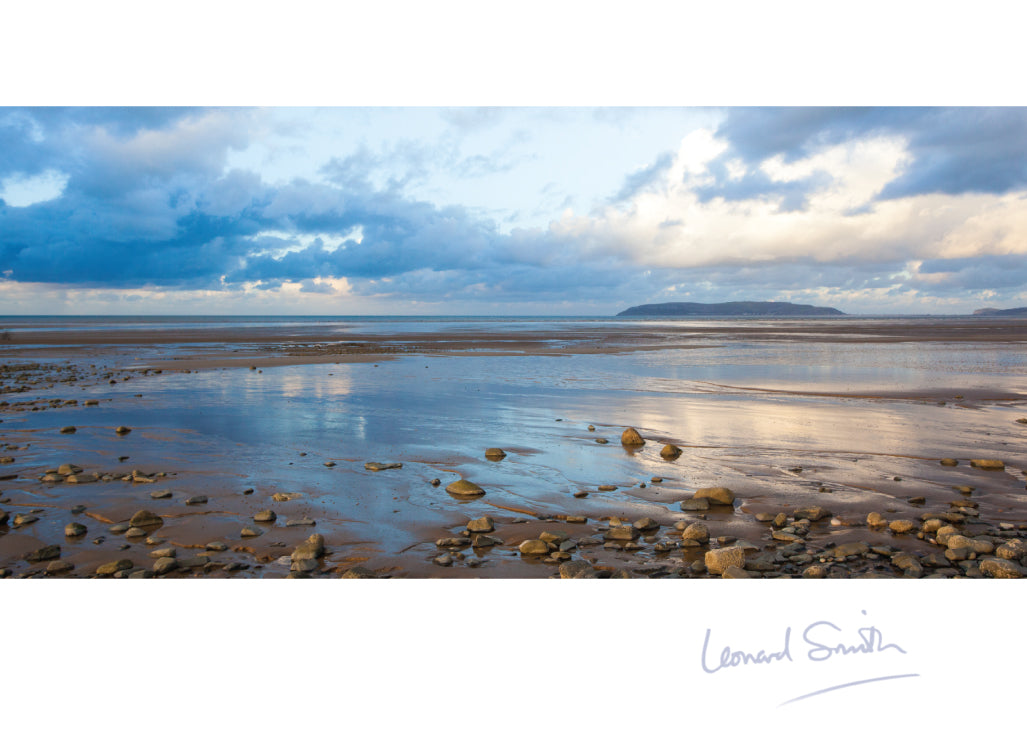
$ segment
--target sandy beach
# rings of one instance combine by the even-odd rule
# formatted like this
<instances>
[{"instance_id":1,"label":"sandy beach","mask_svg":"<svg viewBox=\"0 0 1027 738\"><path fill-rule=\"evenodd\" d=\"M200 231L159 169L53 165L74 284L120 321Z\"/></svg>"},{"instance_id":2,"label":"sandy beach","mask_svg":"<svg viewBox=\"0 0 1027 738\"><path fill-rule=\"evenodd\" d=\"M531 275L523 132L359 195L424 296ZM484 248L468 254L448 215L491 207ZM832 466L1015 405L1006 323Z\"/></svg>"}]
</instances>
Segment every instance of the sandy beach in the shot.
<instances>
[{"instance_id":1,"label":"sandy beach","mask_svg":"<svg viewBox=\"0 0 1027 738\"><path fill-rule=\"evenodd\" d=\"M7 577L391 577L395 578L1020 577L1025 572L1027 385L1021 372L1027 320L965 319L662 321L537 321L427 325L386 324L74 326L12 325L0 346L0 575ZM451 486L462 478L476 485L468 495ZM622 436L636 428L644 445Z\"/></svg>"}]
</instances>

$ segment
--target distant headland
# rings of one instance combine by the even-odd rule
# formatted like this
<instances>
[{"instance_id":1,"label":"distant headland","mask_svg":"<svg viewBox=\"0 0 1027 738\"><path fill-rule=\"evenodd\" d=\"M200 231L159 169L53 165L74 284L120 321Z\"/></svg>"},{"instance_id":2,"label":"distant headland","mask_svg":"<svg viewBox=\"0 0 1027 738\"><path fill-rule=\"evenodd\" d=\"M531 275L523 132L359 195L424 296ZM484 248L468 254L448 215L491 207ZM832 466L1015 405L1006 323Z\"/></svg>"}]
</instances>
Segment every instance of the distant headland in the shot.
<instances>
[{"instance_id":1,"label":"distant headland","mask_svg":"<svg viewBox=\"0 0 1027 738\"><path fill-rule=\"evenodd\" d=\"M786 302L762 302L744 301L707 304L690 302L673 302L635 306L618 313L617 317L626 316L786 316L790 317L827 316L841 316L846 314L834 308L795 304Z\"/></svg>"},{"instance_id":2,"label":"distant headland","mask_svg":"<svg viewBox=\"0 0 1027 738\"><path fill-rule=\"evenodd\" d=\"M1005 309L985 308L979 309L974 311L973 316L980 316L1009 317L1027 317L1027 307L1021 307L1017 308Z\"/></svg>"}]
</instances>

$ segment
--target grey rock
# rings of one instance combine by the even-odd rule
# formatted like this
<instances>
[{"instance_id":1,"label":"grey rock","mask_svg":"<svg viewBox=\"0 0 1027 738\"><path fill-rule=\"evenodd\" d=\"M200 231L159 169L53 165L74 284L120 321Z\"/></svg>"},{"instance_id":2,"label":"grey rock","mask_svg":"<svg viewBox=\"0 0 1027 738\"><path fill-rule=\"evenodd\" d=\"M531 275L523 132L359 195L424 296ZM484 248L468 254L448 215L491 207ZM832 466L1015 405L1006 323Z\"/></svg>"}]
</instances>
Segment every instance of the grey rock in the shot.
<instances>
[{"instance_id":1,"label":"grey rock","mask_svg":"<svg viewBox=\"0 0 1027 738\"><path fill-rule=\"evenodd\" d=\"M186 499L185 504L190 506L195 505L202 505L208 503L208 497L204 495L196 495L198 496L193 496Z\"/></svg>"},{"instance_id":2,"label":"grey rock","mask_svg":"<svg viewBox=\"0 0 1027 738\"><path fill-rule=\"evenodd\" d=\"M86 526L80 523L72 522L65 525L64 532L67 537L78 537L86 534L87 530Z\"/></svg>"},{"instance_id":3,"label":"grey rock","mask_svg":"<svg viewBox=\"0 0 1027 738\"><path fill-rule=\"evenodd\" d=\"M61 550L60 546L54 544L45 546L34 551L28 554L24 557L27 562L35 563L49 560L59 558L61 554Z\"/></svg>"},{"instance_id":4,"label":"grey rock","mask_svg":"<svg viewBox=\"0 0 1027 738\"><path fill-rule=\"evenodd\" d=\"M701 512L708 511L710 508L709 500L704 498L693 498L685 500L680 503L680 510L687 512Z\"/></svg>"},{"instance_id":5,"label":"grey rock","mask_svg":"<svg viewBox=\"0 0 1027 738\"><path fill-rule=\"evenodd\" d=\"M51 576L58 575L66 573L74 569L74 565L69 562L58 560L52 560L48 565L46 569L46 575Z\"/></svg>"},{"instance_id":6,"label":"grey rock","mask_svg":"<svg viewBox=\"0 0 1027 738\"><path fill-rule=\"evenodd\" d=\"M275 512L269 509L260 511L253 516L253 520L256 522L262 522L269 523L277 520L277 516Z\"/></svg>"},{"instance_id":7,"label":"grey rock","mask_svg":"<svg viewBox=\"0 0 1027 738\"><path fill-rule=\"evenodd\" d=\"M358 565L350 568L343 572L340 578L345 579L374 579L378 577L376 575L371 569Z\"/></svg>"},{"instance_id":8,"label":"grey rock","mask_svg":"<svg viewBox=\"0 0 1027 738\"><path fill-rule=\"evenodd\" d=\"M285 523L286 527L311 526L317 525L315 521L306 517L296 519L290 519Z\"/></svg>"},{"instance_id":9,"label":"grey rock","mask_svg":"<svg viewBox=\"0 0 1027 738\"><path fill-rule=\"evenodd\" d=\"M173 557L162 557L157 559L153 565L153 573L157 575L163 575L178 568L179 564L177 558Z\"/></svg>"},{"instance_id":10,"label":"grey rock","mask_svg":"<svg viewBox=\"0 0 1027 738\"><path fill-rule=\"evenodd\" d=\"M152 526L158 526L163 524L163 519L158 515L150 511L144 510L140 510L133 515L129 522L130 526L138 527L142 528Z\"/></svg>"},{"instance_id":11,"label":"grey rock","mask_svg":"<svg viewBox=\"0 0 1027 738\"><path fill-rule=\"evenodd\" d=\"M12 525L16 528L31 524L39 520L37 516L25 513L17 513L12 520Z\"/></svg>"},{"instance_id":12,"label":"grey rock","mask_svg":"<svg viewBox=\"0 0 1027 738\"><path fill-rule=\"evenodd\" d=\"M173 547L165 547L167 548L156 549L148 553L149 557L156 559L167 558L177 558L177 550Z\"/></svg>"},{"instance_id":13,"label":"grey rock","mask_svg":"<svg viewBox=\"0 0 1027 738\"><path fill-rule=\"evenodd\" d=\"M296 547L292 554L292 561L307 559L319 559L325 554L324 539L321 534L313 534L307 540Z\"/></svg>"},{"instance_id":14,"label":"grey rock","mask_svg":"<svg viewBox=\"0 0 1027 738\"><path fill-rule=\"evenodd\" d=\"M636 521L633 523L633 527L640 531L652 531L656 530L660 527L659 523L651 518L647 517Z\"/></svg>"},{"instance_id":15,"label":"grey rock","mask_svg":"<svg viewBox=\"0 0 1027 738\"><path fill-rule=\"evenodd\" d=\"M240 536L244 538L253 537L257 537L263 534L262 532L249 527L244 527L240 532Z\"/></svg>"},{"instance_id":16,"label":"grey rock","mask_svg":"<svg viewBox=\"0 0 1027 738\"><path fill-rule=\"evenodd\" d=\"M173 492L172 494L171 490L164 489L162 490L156 490L150 493L150 497L153 499L167 499L172 497Z\"/></svg>"},{"instance_id":17,"label":"grey rock","mask_svg":"<svg viewBox=\"0 0 1027 738\"><path fill-rule=\"evenodd\" d=\"M468 531L475 533L489 533L495 530L494 521L491 517L486 516L468 521L466 526Z\"/></svg>"}]
</instances>

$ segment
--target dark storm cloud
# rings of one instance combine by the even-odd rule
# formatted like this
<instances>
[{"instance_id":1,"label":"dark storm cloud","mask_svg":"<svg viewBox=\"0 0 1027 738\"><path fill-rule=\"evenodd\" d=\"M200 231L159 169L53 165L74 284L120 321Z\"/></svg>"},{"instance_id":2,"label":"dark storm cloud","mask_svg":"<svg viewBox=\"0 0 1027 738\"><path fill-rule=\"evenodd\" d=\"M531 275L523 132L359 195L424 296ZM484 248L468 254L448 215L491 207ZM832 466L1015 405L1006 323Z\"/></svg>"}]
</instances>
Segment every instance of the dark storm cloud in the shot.
<instances>
[{"instance_id":1,"label":"dark storm cloud","mask_svg":"<svg viewBox=\"0 0 1027 738\"><path fill-rule=\"evenodd\" d=\"M970 258L954 259L937 259L924 261L919 268L920 274L935 275L942 275L942 279L927 281L921 289L932 293L947 294L969 290L1021 290L1027 287L1027 262L1022 255L990 255Z\"/></svg>"}]
</instances>

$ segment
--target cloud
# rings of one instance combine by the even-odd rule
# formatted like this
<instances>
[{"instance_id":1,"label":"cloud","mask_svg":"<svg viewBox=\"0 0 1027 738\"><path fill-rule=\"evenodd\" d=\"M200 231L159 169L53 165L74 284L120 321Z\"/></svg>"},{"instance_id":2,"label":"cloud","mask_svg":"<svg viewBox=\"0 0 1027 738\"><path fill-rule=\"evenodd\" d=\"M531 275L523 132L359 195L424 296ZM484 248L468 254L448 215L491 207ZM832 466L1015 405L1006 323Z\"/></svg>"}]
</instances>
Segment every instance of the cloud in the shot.
<instances>
[{"instance_id":1,"label":"cloud","mask_svg":"<svg viewBox=\"0 0 1027 738\"><path fill-rule=\"evenodd\" d=\"M1015 299L1024 292L1027 219L1022 109L734 109L709 127L686 129L657 156L629 173L589 210L566 211L543 227L524 227L445 200L437 172L464 180L474 177L501 189L526 154L497 142L467 153L460 135L482 135L508 115L502 110L441 111L451 130L421 140L414 136L326 151L312 177L268 181L253 162L244 166L232 153L268 145L269 115L260 110L0 109L0 155L4 193L60 178L64 187L49 199L13 199L0 207L0 253L5 297L27 294L12 286L33 284L38 294L75 293L89 304L104 299L181 307L206 298L211 306L266 308L276 299L332 313L330 299L389 313L390 305L426 306L442 312L539 309L548 303L610 313L631 304L668 300L791 299L832 304L851 311L941 304L946 300ZM540 207L577 202L562 176L538 196ZM596 111L595 117L616 122L618 111Z\"/></svg>"}]
</instances>

